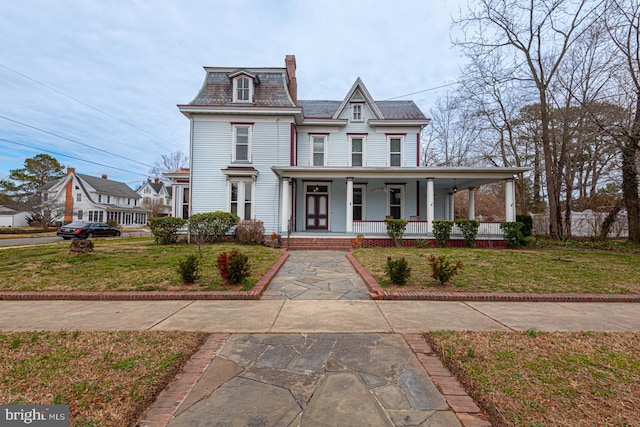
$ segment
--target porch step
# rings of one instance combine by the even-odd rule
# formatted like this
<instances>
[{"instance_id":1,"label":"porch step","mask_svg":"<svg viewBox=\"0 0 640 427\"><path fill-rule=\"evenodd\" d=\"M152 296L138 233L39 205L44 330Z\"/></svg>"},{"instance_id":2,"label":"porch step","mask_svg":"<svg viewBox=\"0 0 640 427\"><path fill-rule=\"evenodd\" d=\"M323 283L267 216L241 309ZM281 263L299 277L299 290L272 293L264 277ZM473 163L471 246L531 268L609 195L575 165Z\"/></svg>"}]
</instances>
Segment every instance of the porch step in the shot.
<instances>
[{"instance_id":1,"label":"porch step","mask_svg":"<svg viewBox=\"0 0 640 427\"><path fill-rule=\"evenodd\" d=\"M286 238L283 239L283 247L294 250L349 250L354 246L350 238L333 238L311 237L299 238L297 237L288 239Z\"/></svg>"}]
</instances>

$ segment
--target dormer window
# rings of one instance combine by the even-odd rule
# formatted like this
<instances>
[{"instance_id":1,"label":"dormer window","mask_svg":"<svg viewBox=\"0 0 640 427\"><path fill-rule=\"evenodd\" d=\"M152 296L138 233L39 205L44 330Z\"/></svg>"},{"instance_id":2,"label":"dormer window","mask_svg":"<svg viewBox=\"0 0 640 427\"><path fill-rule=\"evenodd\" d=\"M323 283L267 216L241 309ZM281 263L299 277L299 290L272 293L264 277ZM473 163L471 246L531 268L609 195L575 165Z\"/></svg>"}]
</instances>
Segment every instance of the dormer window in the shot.
<instances>
[{"instance_id":1,"label":"dormer window","mask_svg":"<svg viewBox=\"0 0 640 427\"><path fill-rule=\"evenodd\" d=\"M252 102L253 94L253 80L247 76L241 75L233 79L233 102Z\"/></svg>"}]
</instances>

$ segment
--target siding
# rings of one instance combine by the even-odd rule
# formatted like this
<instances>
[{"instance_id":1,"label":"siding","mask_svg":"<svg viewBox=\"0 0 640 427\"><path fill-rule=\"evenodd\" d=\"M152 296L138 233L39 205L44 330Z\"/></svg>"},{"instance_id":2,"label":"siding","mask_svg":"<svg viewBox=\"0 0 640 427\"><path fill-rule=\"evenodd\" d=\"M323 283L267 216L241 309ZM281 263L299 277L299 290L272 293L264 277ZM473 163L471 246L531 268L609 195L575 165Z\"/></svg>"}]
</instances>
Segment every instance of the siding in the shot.
<instances>
[{"instance_id":1,"label":"siding","mask_svg":"<svg viewBox=\"0 0 640 427\"><path fill-rule=\"evenodd\" d=\"M265 232L280 231L279 223L280 219L279 184L277 176L271 170L272 165L289 165L290 127L293 119L285 118L275 119L267 118L223 116L225 117L197 117L193 119L192 156L192 192L191 197L192 213L198 213L228 210L228 193L226 176L220 171L235 164L231 163L232 153L232 122L252 122L252 163L235 165L251 166L259 172L255 185L254 206L256 219L264 222Z\"/></svg>"}]
</instances>

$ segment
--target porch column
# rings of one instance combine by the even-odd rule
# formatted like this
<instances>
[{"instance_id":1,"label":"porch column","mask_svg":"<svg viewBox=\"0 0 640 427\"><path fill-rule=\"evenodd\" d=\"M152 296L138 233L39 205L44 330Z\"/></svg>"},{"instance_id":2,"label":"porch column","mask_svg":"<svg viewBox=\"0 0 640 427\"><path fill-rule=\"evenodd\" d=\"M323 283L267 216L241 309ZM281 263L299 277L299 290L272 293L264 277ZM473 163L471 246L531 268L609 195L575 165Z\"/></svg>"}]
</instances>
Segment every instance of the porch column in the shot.
<instances>
[{"instance_id":1,"label":"porch column","mask_svg":"<svg viewBox=\"0 0 640 427\"><path fill-rule=\"evenodd\" d=\"M515 189L513 179L505 179L505 222L515 222L516 218L515 197Z\"/></svg>"},{"instance_id":2,"label":"porch column","mask_svg":"<svg viewBox=\"0 0 640 427\"><path fill-rule=\"evenodd\" d=\"M454 221L455 219L455 210L454 199L455 193L449 193L449 200L450 204L449 213L449 220Z\"/></svg>"},{"instance_id":3,"label":"porch column","mask_svg":"<svg viewBox=\"0 0 640 427\"><path fill-rule=\"evenodd\" d=\"M347 183L346 206L346 233L353 233L353 178L347 178Z\"/></svg>"},{"instance_id":4,"label":"porch column","mask_svg":"<svg viewBox=\"0 0 640 427\"><path fill-rule=\"evenodd\" d=\"M288 229L288 223L290 215L290 204L289 200L291 188L291 182L289 178L284 178L282 182L282 193L281 198L282 202L281 207L281 211L282 215L281 220L281 234L286 234Z\"/></svg>"},{"instance_id":5,"label":"porch column","mask_svg":"<svg viewBox=\"0 0 640 427\"><path fill-rule=\"evenodd\" d=\"M471 220L475 219L475 198L474 187L469 187L468 190L468 198L469 196L468 203L468 219L472 219Z\"/></svg>"},{"instance_id":6,"label":"porch column","mask_svg":"<svg viewBox=\"0 0 640 427\"><path fill-rule=\"evenodd\" d=\"M434 200L435 196L434 191L434 178L428 178L427 181L427 222L428 220L427 228L427 232L432 233L433 231L433 227L432 223L434 219Z\"/></svg>"}]
</instances>

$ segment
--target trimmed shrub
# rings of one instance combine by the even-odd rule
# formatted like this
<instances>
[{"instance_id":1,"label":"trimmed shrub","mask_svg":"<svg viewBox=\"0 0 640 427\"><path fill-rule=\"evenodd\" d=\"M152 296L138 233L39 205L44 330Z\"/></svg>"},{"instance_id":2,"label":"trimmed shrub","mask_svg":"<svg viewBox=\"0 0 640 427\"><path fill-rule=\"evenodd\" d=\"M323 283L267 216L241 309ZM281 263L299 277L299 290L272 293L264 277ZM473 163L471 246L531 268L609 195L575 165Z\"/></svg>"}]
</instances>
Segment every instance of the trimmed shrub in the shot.
<instances>
[{"instance_id":1,"label":"trimmed shrub","mask_svg":"<svg viewBox=\"0 0 640 427\"><path fill-rule=\"evenodd\" d=\"M521 231L524 237L532 236L533 226L533 219L530 215L526 214L520 214L516 215L516 222L519 222L523 224Z\"/></svg>"},{"instance_id":2,"label":"trimmed shrub","mask_svg":"<svg viewBox=\"0 0 640 427\"><path fill-rule=\"evenodd\" d=\"M500 226L504 233L504 239L508 247L513 248L521 248L524 244L524 236L522 232L523 223L519 222L504 222L500 224Z\"/></svg>"},{"instance_id":3,"label":"trimmed shrub","mask_svg":"<svg viewBox=\"0 0 640 427\"><path fill-rule=\"evenodd\" d=\"M178 270L177 270L184 283L194 283L198 279L199 275L198 269L199 267L199 258L194 254L192 254L187 256L184 260L179 260Z\"/></svg>"},{"instance_id":4,"label":"trimmed shrub","mask_svg":"<svg viewBox=\"0 0 640 427\"><path fill-rule=\"evenodd\" d=\"M220 241L231 231L236 224L239 218L236 214L229 212L215 211L215 212L192 214L189 219L189 232L198 244Z\"/></svg>"},{"instance_id":5,"label":"trimmed shrub","mask_svg":"<svg viewBox=\"0 0 640 427\"><path fill-rule=\"evenodd\" d=\"M117 221L115 220L109 220L105 223L108 225L115 228L119 228L119 225Z\"/></svg>"},{"instance_id":6,"label":"trimmed shrub","mask_svg":"<svg viewBox=\"0 0 640 427\"><path fill-rule=\"evenodd\" d=\"M387 227L387 231L388 235L392 238L394 242L396 247L402 246L402 238L407 226L407 221L403 219L395 219L389 218L384 220Z\"/></svg>"},{"instance_id":7,"label":"trimmed shrub","mask_svg":"<svg viewBox=\"0 0 640 427\"><path fill-rule=\"evenodd\" d=\"M384 270L386 274L389 278L392 283L398 285L405 285L410 277L411 269L408 264L404 257L397 259L393 259L390 257L388 257Z\"/></svg>"},{"instance_id":8,"label":"trimmed shrub","mask_svg":"<svg viewBox=\"0 0 640 427\"><path fill-rule=\"evenodd\" d=\"M231 284L241 284L250 274L250 266L248 256L235 250L229 253L223 252L219 255L216 264L218 270L220 275L225 282Z\"/></svg>"},{"instance_id":9,"label":"trimmed shrub","mask_svg":"<svg viewBox=\"0 0 640 427\"><path fill-rule=\"evenodd\" d=\"M446 246L450 238L451 231L453 226L453 222L446 220L433 220L432 225L433 233L437 244L442 247Z\"/></svg>"},{"instance_id":10,"label":"trimmed shrub","mask_svg":"<svg viewBox=\"0 0 640 427\"><path fill-rule=\"evenodd\" d=\"M151 231L154 236L155 242L159 244L171 244L176 242L178 238L178 230L185 225L186 221L185 219L174 217L159 217L151 219L150 224Z\"/></svg>"},{"instance_id":11,"label":"trimmed shrub","mask_svg":"<svg viewBox=\"0 0 640 427\"><path fill-rule=\"evenodd\" d=\"M444 284L449 281L458 273L458 270L462 270L463 266L460 261L453 263L444 255L438 256L431 255L429 258L429 263L431 267L432 273L432 277L436 280L441 284Z\"/></svg>"},{"instance_id":12,"label":"trimmed shrub","mask_svg":"<svg viewBox=\"0 0 640 427\"><path fill-rule=\"evenodd\" d=\"M237 222L236 229L236 239L239 243L246 244L260 245L264 243L264 237L265 229L262 221L254 220L241 220Z\"/></svg>"},{"instance_id":13,"label":"trimmed shrub","mask_svg":"<svg viewBox=\"0 0 640 427\"><path fill-rule=\"evenodd\" d=\"M455 223L461 231L463 235L465 242L466 246L471 248L475 247L475 242L479 226L479 221L470 219L460 219L455 221Z\"/></svg>"}]
</instances>

